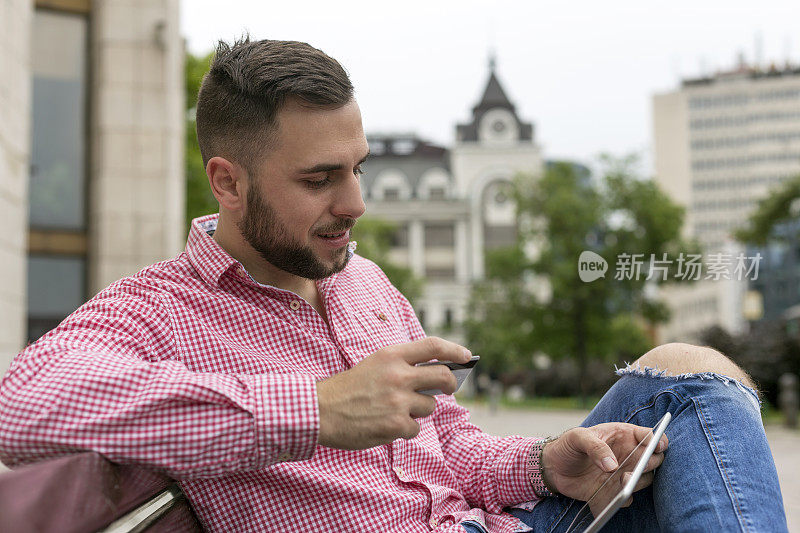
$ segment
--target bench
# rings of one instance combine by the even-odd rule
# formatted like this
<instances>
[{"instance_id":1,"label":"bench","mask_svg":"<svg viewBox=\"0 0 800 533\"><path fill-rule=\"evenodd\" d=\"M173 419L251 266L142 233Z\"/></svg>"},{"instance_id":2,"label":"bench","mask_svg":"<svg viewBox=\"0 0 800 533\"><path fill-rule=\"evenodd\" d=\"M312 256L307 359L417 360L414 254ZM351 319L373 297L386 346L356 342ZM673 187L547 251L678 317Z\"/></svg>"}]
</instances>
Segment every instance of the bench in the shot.
<instances>
[{"instance_id":1,"label":"bench","mask_svg":"<svg viewBox=\"0 0 800 533\"><path fill-rule=\"evenodd\" d=\"M201 532L202 528L177 482L163 474L134 466L113 464L96 452L86 452L26 465L0 474L0 531L51 533L83 533L92 532L115 533L156 533L180 531Z\"/></svg>"}]
</instances>

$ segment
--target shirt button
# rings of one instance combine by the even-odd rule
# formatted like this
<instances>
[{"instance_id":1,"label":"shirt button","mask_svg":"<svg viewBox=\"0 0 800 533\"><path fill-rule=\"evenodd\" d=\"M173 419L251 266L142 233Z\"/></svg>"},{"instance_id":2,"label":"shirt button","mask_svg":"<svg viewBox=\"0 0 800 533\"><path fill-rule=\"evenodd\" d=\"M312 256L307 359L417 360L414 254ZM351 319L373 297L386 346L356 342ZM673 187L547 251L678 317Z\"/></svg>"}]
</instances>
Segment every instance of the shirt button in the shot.
<instances>
[{"instance_id":1,"label":"shirt button","mask_svg":"<svg viewBox=\"0 0 800 533\"><path fill-rule=\"evenodd\" d=\"M281 462L290 460L293 456L288 452L283 452L278 455L277 459Z\"/></svg>"},{"instance_id":2,"label":"shirt button","mask_svg":"<svg viewBox=\"0 0 800 533\"><path fill-rule=\"evenodd\" d=\"M385 321L387 320L387 317L384 312L380 311L382 312L378 312L377 316L380 320Z\"/></svg>"},{"instance_id":3,"label":"shirt button","mask_svg":"<svg viewBox=\"0 0 800 533\"><path fill-rule=\"evenodd\" d=\"M436 518L435 517L431 517L430 522L429 521L431 528L436 528L438 524L438 522Z\"/></svg>"},{"instance_id":4,"label":"shirt button","mask_svg":"<svg viewBox=\"0 0 800 533\"><path fill-rule=\"evenodd\" d=\"M295 311L297 311L300 307L300 303L298 300L294 300L290 302L290 308Z\"/></svg>"},{"instance_id":5,"label":"shirt button","mask_svg":"<svg viewBox=\"0 0 800 533\"><path fill-rule=\"evenodd\" d=\"M398 466L399 467L395 467L395 471L398 476L398 477L402 478L404 473L402 468Z\"/></svg>"}]
</instances>

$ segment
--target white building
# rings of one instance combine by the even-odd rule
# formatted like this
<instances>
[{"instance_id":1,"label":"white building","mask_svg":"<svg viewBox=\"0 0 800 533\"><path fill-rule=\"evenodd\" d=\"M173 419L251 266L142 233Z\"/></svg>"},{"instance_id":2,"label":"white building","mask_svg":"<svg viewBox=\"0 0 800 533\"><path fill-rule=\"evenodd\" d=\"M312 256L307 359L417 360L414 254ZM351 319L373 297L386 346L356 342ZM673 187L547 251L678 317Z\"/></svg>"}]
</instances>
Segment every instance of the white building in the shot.
<instances>
[{"instance_id":1,"label":"white building","mask_svg":"<svg viewBox=\"0 0 800 533\"><path fill-rule=\"evenodd\" d=\"M656 178L660 186L688 210L683 235L698 239L706 255L721 251L735 256L744 250L731 239L731 232L744 224L760 199L786 179L800 173L800 69L794 68L760 70L742 65L736 70L701 79L685 80L679 89L653 97L653 113ZM698 331L715 324L723 326L731 332L739 332L747 325L741 313L747 281L730 280L722 282L707 281L693 286L666 290L665 294L673 310L673 321L662 330L663 340L694 340Z\"/></svg>"},{"instance_id":2,"label":"white building","mask_svg":"<svg viewBox=\"0 0 800 533\"><path fill-rule=\"evenodd\" d=\"M520 118L498 80L492 63L488 83L480 101L472 110L472 117L468 123L457 125L455 145L450 149L429 144L413 135L367 135L372 155L366 164L363 188L369 216L384 218L398 224L398 234L390 258L399 264L410 267L415 275L426 279L424 296L415 305L423 324L430 333L447 331L449 337L459 340L459 332L449 330L464 320L472 280L479 279L484 275L484 251L493 247L514 244L516 237L515 208L506 189L518 172L540 175L544 166L540 150L535 141L533 126Z\"/></svg>"},{"instance_id":3,"label":"white building","mask_svg":"<svg viewBox=\"0 0 800 533\"><path fill-rule=\"evenodd\" d=\"M23 345L54 326L105 285L146 265L175 254L183 247L184 221L184 79L183 68L184 46L178 27L178 0L149 0L143 3L118 0L6 0L0 2L0 17L4 30L0 36L0 206L4 219L0 257L0 375Z\"/></svg>"}]
</instances>

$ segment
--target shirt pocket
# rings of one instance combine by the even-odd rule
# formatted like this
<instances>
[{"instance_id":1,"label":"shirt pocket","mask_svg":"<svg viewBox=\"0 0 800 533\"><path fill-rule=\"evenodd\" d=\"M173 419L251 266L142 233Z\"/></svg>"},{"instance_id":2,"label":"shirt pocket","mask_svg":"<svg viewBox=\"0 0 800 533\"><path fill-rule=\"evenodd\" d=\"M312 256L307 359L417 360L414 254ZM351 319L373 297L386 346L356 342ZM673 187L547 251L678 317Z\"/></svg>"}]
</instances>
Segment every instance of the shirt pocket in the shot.
<instances>
[{"instance_id":1,"label":"shirt pocket","mask_svg":"<svg viewBox=\"0 0 800 533\"><path fill-rule=\"evenodd\" d=\"M396 316L386 310L378 308L370 308L354 311L354 317L357 329L361 335L363 343L368 351L372 353L386 346L411 342L410 336L400 323Z\"/></svg>"}]
</instances>

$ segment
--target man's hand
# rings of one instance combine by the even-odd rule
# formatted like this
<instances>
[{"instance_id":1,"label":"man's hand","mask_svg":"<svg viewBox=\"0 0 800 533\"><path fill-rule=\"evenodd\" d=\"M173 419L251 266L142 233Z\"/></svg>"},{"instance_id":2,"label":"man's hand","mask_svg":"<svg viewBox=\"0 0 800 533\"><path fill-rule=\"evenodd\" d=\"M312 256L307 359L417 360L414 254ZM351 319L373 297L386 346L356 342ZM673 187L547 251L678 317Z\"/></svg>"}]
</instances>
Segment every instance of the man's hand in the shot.
<instances>
[{"instance_id":1,"label":"man's hand","mask_svg":"<svg viewBox=\"0 0 800 533\"><path fill-rule=\"evenodd\" d=\"M541 462L549 488L554 489L566 496L583 501L588 501L598 488L608 479L618 466L642 440L652 433L652 428L643 427L624 423L606 423L587 428L574 428L564 433L556 440L544 446ZM652 484L654 469L662 463L668 440L665 434L661 439L648 463L644 473L635 487L635 492ZM629 478L629 474L622 474L619 483L613 482L604 489L598 500L589 506L596 517L619 491ZM626 470L631 471L645 449L644 444L626 465ZM630 505L631 499L625 505Z\"/></svg>"},{"instance_id":2,"label":"man's hand","mask_svg":"<svg viewBox=\"0 0 800 533\"><path fill-rule=\"evenodd\" d=\"M430 415L435 409L436 401L433 397L414 392L419 390L438 389L451 395L457 387L457 381L450 370L442 364L416 368L416 364L434 359L463 363L470 359L471 354L466 348L436 337L430 337L411 343L389 346L365 358L352 368L316 383L320 417L319 445L342 449L363 449L391 442L400 437L408 439L415 437L420 432L420 426L414 419Z\"/></svg>"}]
</instances>

